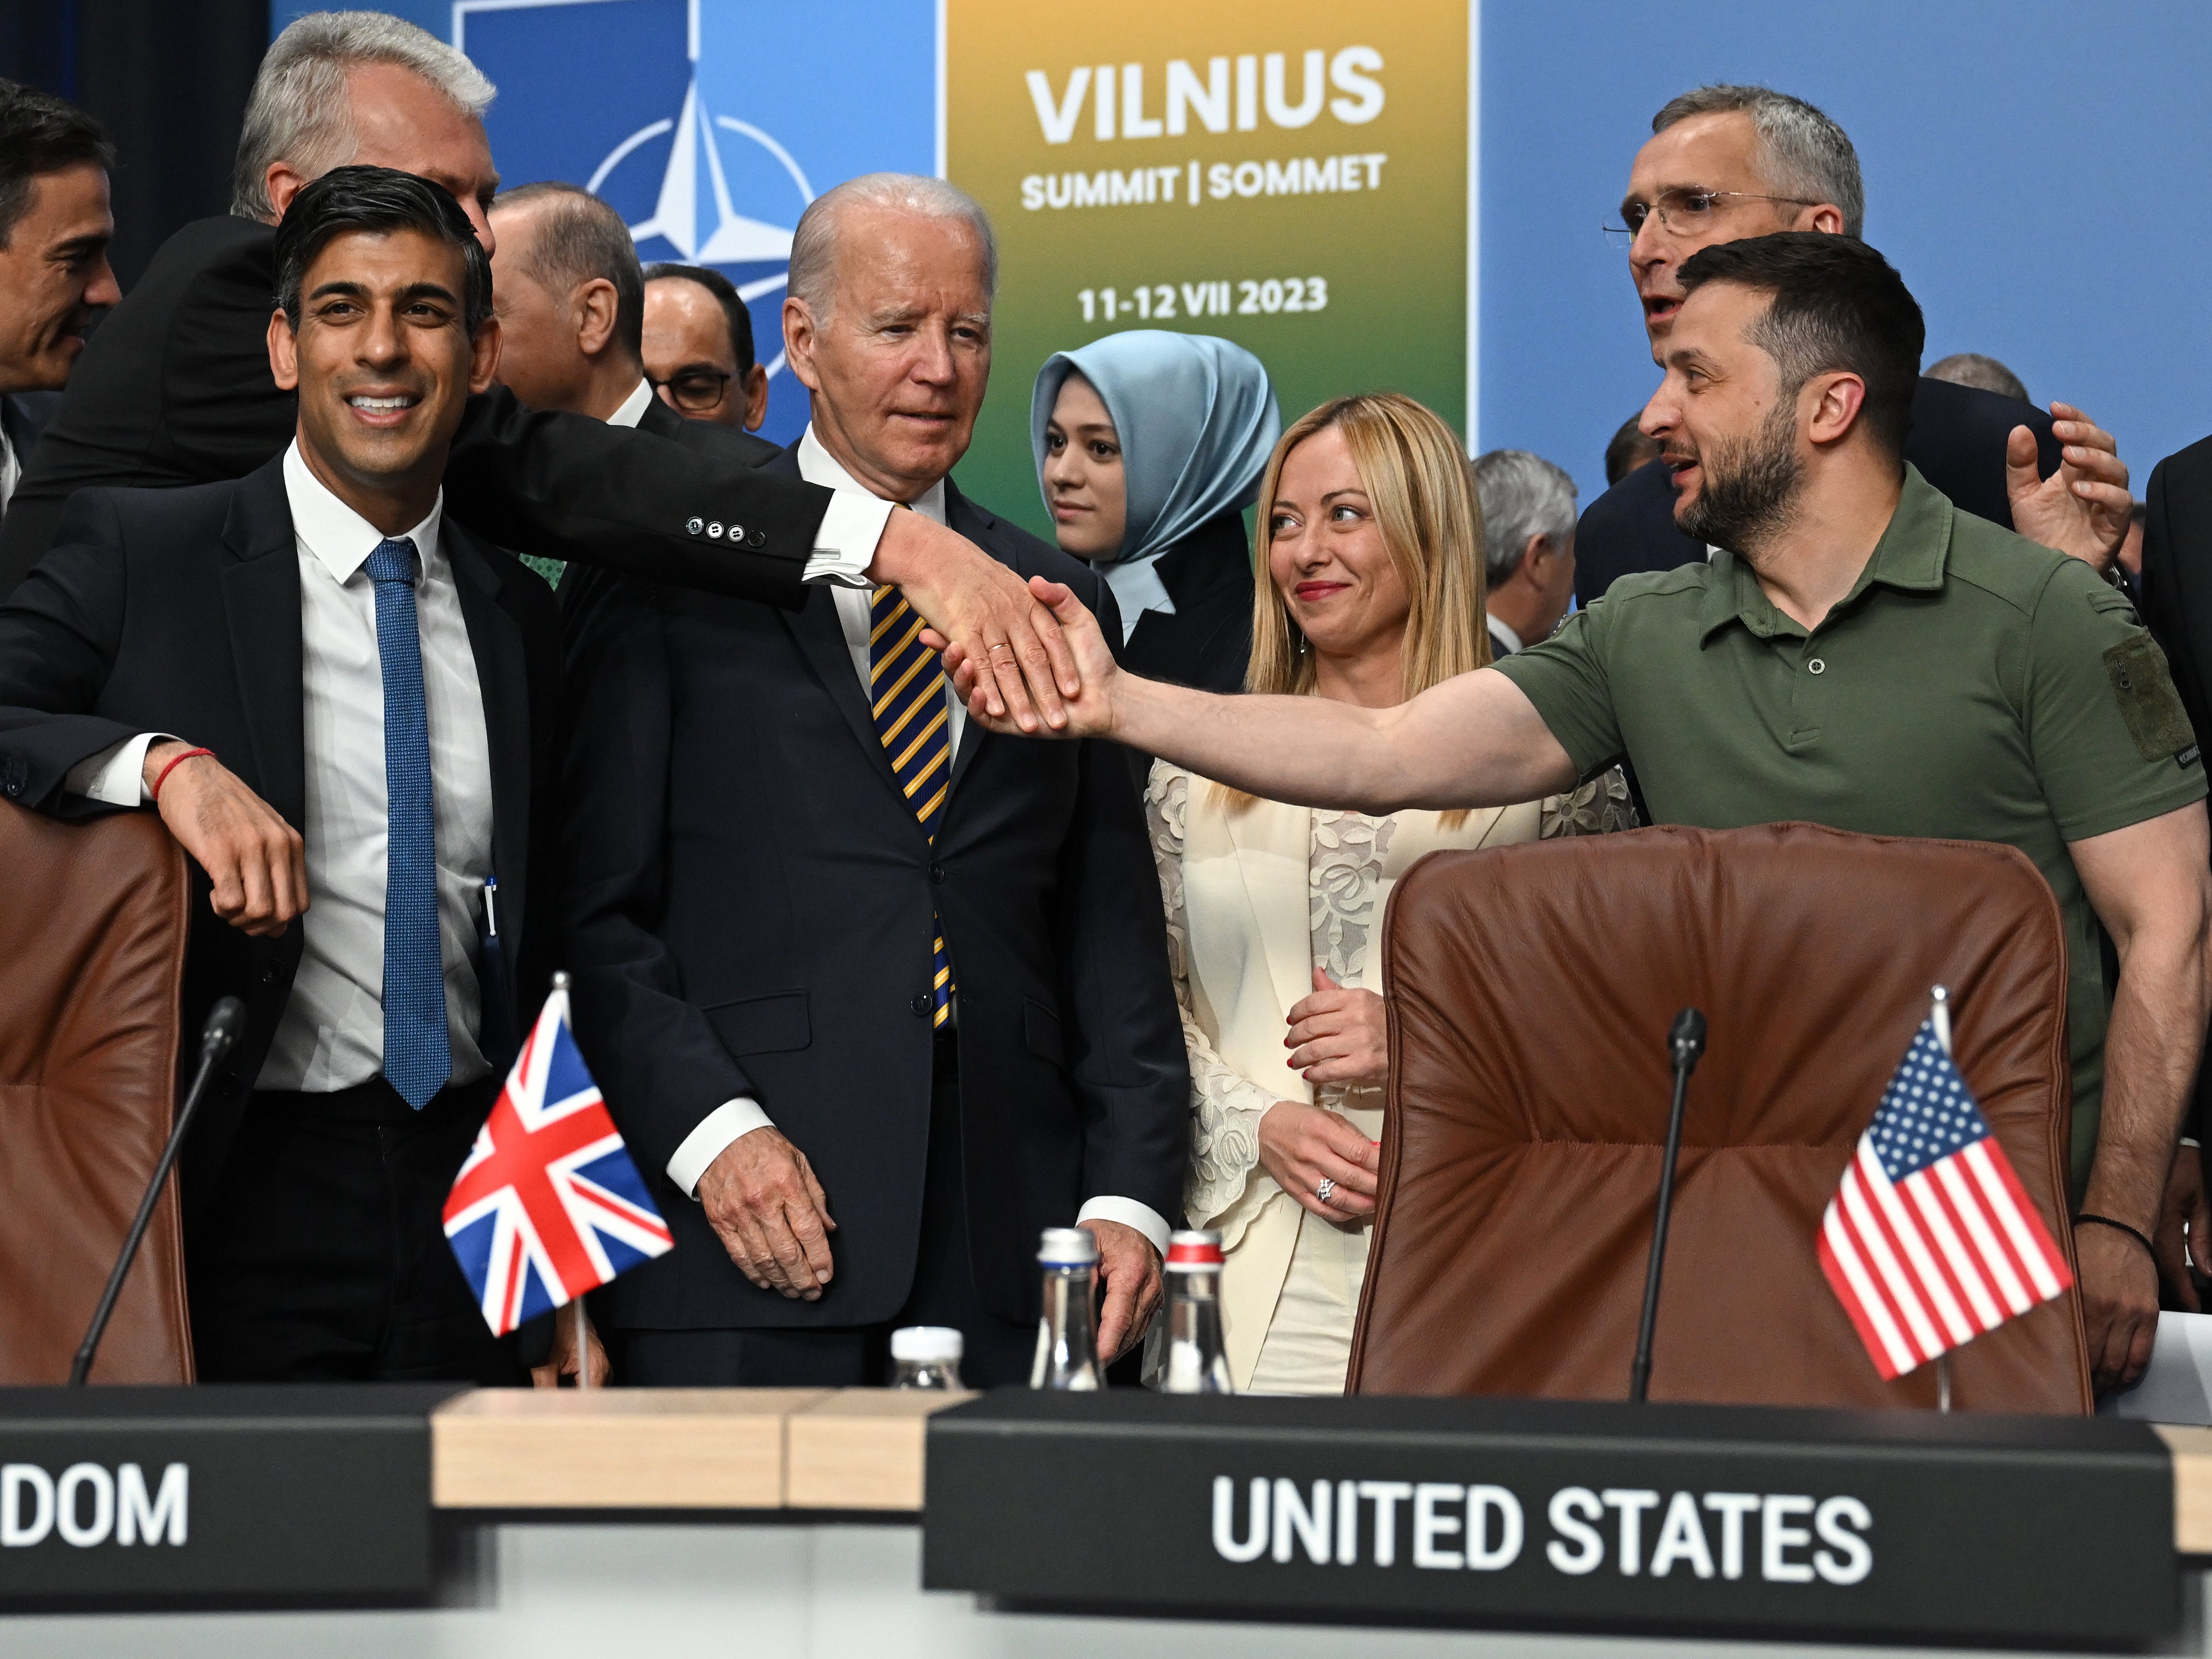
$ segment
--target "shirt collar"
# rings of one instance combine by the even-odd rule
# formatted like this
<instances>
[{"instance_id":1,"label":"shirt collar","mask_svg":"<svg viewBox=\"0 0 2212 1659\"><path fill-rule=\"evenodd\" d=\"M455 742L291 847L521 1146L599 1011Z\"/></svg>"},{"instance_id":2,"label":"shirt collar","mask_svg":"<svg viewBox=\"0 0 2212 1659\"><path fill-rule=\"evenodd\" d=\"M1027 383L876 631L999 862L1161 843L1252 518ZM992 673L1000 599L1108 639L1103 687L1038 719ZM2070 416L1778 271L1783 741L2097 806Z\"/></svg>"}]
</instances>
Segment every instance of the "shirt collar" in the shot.
<instances>
[{"instance_id":1,"label":"shirt collar","mask_svg":"<svg viewBox=\"0 0 2212 1659\"><path fill-rule=\"evenodd\" d=\"M296 438L285 453L283 470L295 536L301 545L342 584L350 580L386 536L334 493L311 470L301 455ZM422 575L428 577L439 558L438 540L442 512L442 488L424 519L404 535L415 543Z\"/></svg>"},{"instance_id":2,"label":"shirt collar","mask_svg":"<svg viewBox=\"0 0 2212 1659\"><path fill-rule=\"evenodd\" d=\"M633 428L637 427L647 408L652 400L653 393L650 381L641 378L637 385L624 401L606 420L607 425Z\"/></svg>"},{"instance_id":3,"label":"shirt collar","mask_svg":"<svg viewBox=\"0 0 2212 1659\"><path fill-rule=\"evenodd\" d=\"M1504 645L1508 654L1517 653L1524 648L1524 643L1516 630L1499 620L1493 615L1486 615L1488 631Z\"/></svg>"},{"instance_id":4,"label":"shirt collar","mask_svg":"<svg viewBox=\"0 0 2212 1659\"><path fill-rule=\"evenodd\" d=\"M1856 602L1875 582L1902 591L1939 592L1943 586L1955 514L1954 505L1908 462L1898 506L1876 546L1849 592L1830 610L1832 615ZM1700 644L1729 623L1739 621L1755 636L1766 639L1778 633L1805 638L1805 629L1778 609L1765 594L1748 563L1723 548L1714 554L1699 617Z\"/></svg>"},{"instance_id":5,"label":"shirt collar","mask_svg":"<svg viewBox=\"0 0 2212 1659\"><path fill-rule=\"evenodd\" d=\"M817 439L811 421L799 441L796 457L802 478L806 481L828 487L874 496L874 493L856 481ZM940 478L919 497L906 505L921 515L942 524L946 523L946 484Z\"/></svg>"}]
</instances>

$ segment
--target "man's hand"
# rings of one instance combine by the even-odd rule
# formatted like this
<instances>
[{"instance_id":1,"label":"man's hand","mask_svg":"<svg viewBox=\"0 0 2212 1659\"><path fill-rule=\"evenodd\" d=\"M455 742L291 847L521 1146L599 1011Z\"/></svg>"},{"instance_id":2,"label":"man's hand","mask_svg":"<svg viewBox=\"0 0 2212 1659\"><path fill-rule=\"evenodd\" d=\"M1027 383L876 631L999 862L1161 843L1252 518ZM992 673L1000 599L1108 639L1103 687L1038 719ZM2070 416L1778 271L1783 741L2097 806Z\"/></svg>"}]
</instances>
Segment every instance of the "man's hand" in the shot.
<instances>
[{"instance_id":1,"label":"man's hand","mask_svg":"<svg viewBox=\"0 0 2212 1659\"><path fill-rule=\"evenodd\" d=\"M2158 1319L2158 1271L2138 1242L2114 1227L2091 1223L2075 1225L2075 1238L2080 1291L2094 1392L2100 1396L2138 1382L2149 1361Z\"/></svg>"},{"instance_id":2,"label":"man's hand","mask_svg":"<svg viewBox=\"0 0 2212 1659\"><path fill-rule=\"evenodd\" d=\"M2176 1306L2191 1313L2203 1311L2191 1269L2212 1277L2212 1202L2208 1201L2200 1149L2186 1144L2177 1147L2168 1176L2154 1240L2158 1248L2160 1276Z\"/></svg>"},{"instance_id":3,"label":"man's hand","mask_svg":"<svg viewBox=\"0 0 2212 1659\"><path fill-rule=\"evenodd\" d=\"M1073 665L1060 717L1046 735L1066 736L1112 736L1114 691L1120 671L1095 618L1067 586L1032 577L1026 590L1054 631L1060 648L1070 652ZM1038 731L1034 721L1024 725L997 699L1007 678L1006 651L988 659L957 639L948 641L939 631L924 634L925 643L943 652L945 669L972 717L988 729L1006 735L1030 735Z\"/></svg>"},{"instance_id":4,"label":"man's hand","mask_svg":"<svg viewBox=\"0 0 2212 1659\"><path fill-rule=\"evenodd\" d=\"M2007 438L2007 487L2016 531L2027 538L2081 559L2101 572L2109 569L2127 536L2133 505L2128 468L2117 454L2115 440L2072 405L2052 403L2053 432L2063 445L2061 464L2048 480L2038 476L2038 446L2029 427L2015 427Z\"/></svg>"},{"instance_id":5,"label":"man's hand","mask_svg":"<svg viewBox=\"0 0 2212 1659\"><path fill-rule=\"evenodd\" d=\"M1257 1136L1261 1165L1279 1186L1310 1213L1339 1225L1375 1212L1379 1167L1379 1148L1342 1115L1302 1103L1279 1101L1261 1116ZM1334 1182L1327 1203L1316 1196L1323 1180Z\"/></svg>"},{"instance_id":6,"label":"man's hand","mask_svg":"<svg viewBox=\"0 0 2212 1659\"><path fill-rule=\"evenodd\" d=\"M1149 1238L1134 1228L1111 1220L1092 1220L1080 1225L1098 1241L1100 1281L1105 1291L1100 1312L1097 1340L1100 1366L1110 1365L1142 1335L1163 1298L1161 1260Z\"/></svg>"},{"instance_id":7,"label":"man's hand","mask_svg":"<svg viewBox=\"0 0 2212 1659\"><path fill-rule=\"evenodd\" d=\"M588 1381L592 1389L605 1388L611 1376L611 1365L595 1329L591 1324L580 1300L556 1312L554 1345L546 1364L531 1368L532 1386L536 1389L558 1389L560 1377L576 1375L578 1369L575 1335L578 1325L583 1327L589 1371Z\"/></svg>"},{"instance_id":8,"label":"man's hand","mask_svg":"<svg viewBox=\"0 0 2212 1659\"><path fill-rule=\"evenodd\" d=\"M210 754L184 760L161 781L156 809L173 836L211 878L211 906L218 916L251 936L277 936L309 906L303 841L299 833ZM171 740L149 747L142 776L149 792L170 761L193 746Z\"/></svg>"},{"instance_id":9,"label":"man's hand","mask_svg":"<svg viewBox=\"0 0 2212 1659\"><path fill-rule=\"evenodd\" d=\"M1288 1010L1285 1046L1294 1050L1286 1063L1310 1084L1348 1083L1379 1086L1388 1080L1387 1018L1383 999L1375 992L1338 987L1318 964L1313 969L1314 992Z\"/></svg>"},{"instance_id":10,"label":"man's hand","mask_svg":"<svg viewBox=\"0 0 2212 1659\"><path fill-rule=\"evenodd\" d=\"M826 1234L837 1226L828 1213L825 1196L804 1154L771 1125L748 1131L725 1147L699 1179L696 1192L708 1220L735 1263L752 1283L793 1299L818 1300L834 1273Z\"/></svg>"},{"instance_id":11,"label":"man's hand","mask_svg":"<svg viewBox=\"0 0 2212 1659\"><path fill-rule=\"evenodd\" d=\"M1074 697L1081 687L1076 659L1053 615L1016 573L977 548L964 538L918 513L894 510L887 521L868 573L878 583L896 584L932 629L930 648L942 651L948 642L990 669L981 687L985 711L1024 735L1067 724L1062 699Z\"/></svg>"}]
</instances>

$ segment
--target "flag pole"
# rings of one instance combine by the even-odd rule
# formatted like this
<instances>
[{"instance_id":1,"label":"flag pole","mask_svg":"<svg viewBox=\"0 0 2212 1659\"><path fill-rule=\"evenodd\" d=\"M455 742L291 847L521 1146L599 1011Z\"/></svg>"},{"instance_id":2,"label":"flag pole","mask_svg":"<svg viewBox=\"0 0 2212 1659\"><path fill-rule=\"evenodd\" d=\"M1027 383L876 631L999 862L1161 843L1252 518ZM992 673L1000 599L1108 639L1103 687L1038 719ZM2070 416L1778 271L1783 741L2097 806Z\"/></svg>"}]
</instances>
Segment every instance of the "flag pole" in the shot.
<instances>
[{"instance_id":1,"label":"flag pole","mask_svg":"<svg viewBox=\"0 0 2212 1659\"><path fill-rule=\"evenodd\" d=\"M1937 984L1931 988L1930 1022L1937 1042L1947 1057L1954 1060L1948 990L1944 985ZM1952 1411L1950 1354L1948 1348L1937 1359L1938 1414L1948 1414Z\"/></svg>"},{"instance_id":2,"label":"flag pole","mask_svg":"<svg viewBox=\"0 0 2212 1659\"><path fill-rule=\"evenodd\" d=\"M570 1303L571 1324L578 1368L575 1387L579 1392L589 1391L590 1385L584 1302L580 1294ZM557 971L552 975L551 986L556 992L566 994L571 987L571 977L564 971ZM558 1376L556 1369L556 1384L557 1389Z\"/></svg>"}]
</instances>

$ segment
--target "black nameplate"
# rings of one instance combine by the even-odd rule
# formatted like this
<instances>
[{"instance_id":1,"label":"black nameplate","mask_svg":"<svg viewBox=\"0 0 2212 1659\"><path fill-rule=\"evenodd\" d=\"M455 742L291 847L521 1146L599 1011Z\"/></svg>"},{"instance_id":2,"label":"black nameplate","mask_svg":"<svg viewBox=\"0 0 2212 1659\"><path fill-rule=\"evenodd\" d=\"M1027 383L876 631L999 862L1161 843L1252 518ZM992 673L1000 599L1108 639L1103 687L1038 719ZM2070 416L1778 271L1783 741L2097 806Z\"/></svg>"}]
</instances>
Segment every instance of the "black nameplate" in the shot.
<instances>
[{"instance_id":1,"label":"black nameplate","mask_svg":"<svg viewBox=\"0 0 2212 1659\"><path fill-rule=\"evenodd\" d=\"M1101 1610L1818 1638L1956 1639L2128 1649L2171 1638L2179 1620L2170 1457L2146 1426L2115 1420L1488 1400L1225 1398L1001 1392L933 1416L928 1424L923 1583L1021 1603Z\"/></svg>"},{"instance_id":2,"label":"black nameplate","mask_svg":"<svg viewBox=\"0 0 2212 1659\"><path fill-rule=\"evenodd\" d=\"M360 1385L0 1390L0 1608L388 1604L427 1600L434 1587L428 1414L457 1385Z\"/></svg>"}]
</instances>

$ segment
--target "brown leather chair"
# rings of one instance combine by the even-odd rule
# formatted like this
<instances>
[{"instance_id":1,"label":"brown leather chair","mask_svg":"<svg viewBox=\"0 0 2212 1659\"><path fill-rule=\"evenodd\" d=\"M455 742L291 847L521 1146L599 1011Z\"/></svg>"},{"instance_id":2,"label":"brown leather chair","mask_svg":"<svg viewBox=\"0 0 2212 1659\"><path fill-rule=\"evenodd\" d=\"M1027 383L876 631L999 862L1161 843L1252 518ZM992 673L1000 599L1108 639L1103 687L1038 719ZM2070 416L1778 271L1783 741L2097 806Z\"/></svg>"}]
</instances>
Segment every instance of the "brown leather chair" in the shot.
<instances>
[{"instance_id":1,"label":"brown leather chair","mask_svg":"<svg viewBox=\"0 0 2212 1659\"><path fill-rule=\"evenodd\" d=\"M173 1123L189 890L182 851L152 814L125 813L70 826L0 802L0 863L8 897L0 905L0 1384L62 1383ZM91 1374L100 1383L185 1383L193 1378L176 1187L172 1182L155 1214Z\"/></svg>"},{"instance_id":2,"label":"brown leather chair","mask_svg":"<svg viewBox=\"0 0 2212 1659\"><path fill-rule=\"evenodd\" d=\"M1652 1399L1861 1407L1932 1407L1934 1366L1884 1384L1821 1274L1814 1247L1822 1215L1937 983L1950 989L1960 1065L2030 1196L2072 1262L2066 1205L2070 1093L2062 919L2050 889L2022 853L1987 844L1870 837L1789 823L1719 833L1676 827L1431 856L1398 884L1385 926L1392 1063L1378 1215L1349 1385L1367 1393L1625 1398L1642 1299L1672 1081L1666 1035L1677 1010L1694 1004L1709 1017L1709 1046L1690 1086L1650 1388ZM1953 1354L1957 1408L2076 1414L2093 1403L2078 1301L2071 1291Z\"/></svg>"}]
</instances>

